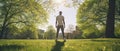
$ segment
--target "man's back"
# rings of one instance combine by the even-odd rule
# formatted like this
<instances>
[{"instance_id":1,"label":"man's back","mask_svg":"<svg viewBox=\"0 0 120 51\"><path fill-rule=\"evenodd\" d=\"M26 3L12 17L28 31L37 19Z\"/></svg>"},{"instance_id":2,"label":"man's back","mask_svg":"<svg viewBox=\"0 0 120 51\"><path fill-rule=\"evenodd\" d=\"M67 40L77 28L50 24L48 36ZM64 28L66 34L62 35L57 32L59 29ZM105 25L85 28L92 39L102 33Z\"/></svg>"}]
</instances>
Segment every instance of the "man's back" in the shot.
<instances>
[{"instance_id":1,"label":"man's back","mask_svg":"<svg viewBox=\"0 0 120 51\"><path fill-rule=\"evenodd\" d=\"M56 19L58 23L58 25L63 25L64 16L60 15L58 15Z\"/></svg>"}]
</instances>

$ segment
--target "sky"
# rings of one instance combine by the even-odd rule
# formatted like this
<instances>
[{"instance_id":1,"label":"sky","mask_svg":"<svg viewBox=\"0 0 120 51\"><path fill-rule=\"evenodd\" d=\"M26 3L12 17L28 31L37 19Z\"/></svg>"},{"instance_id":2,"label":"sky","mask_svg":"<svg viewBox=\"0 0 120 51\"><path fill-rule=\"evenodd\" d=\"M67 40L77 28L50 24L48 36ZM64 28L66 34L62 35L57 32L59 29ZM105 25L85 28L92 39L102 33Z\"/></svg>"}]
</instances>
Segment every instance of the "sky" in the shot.
<instances>
[{"instance_id":1,"label":"sky","mask_svg":"<svg viewBox=\"0 0 120 51\"><path fill-rule=\"evenodd\" d=\"M55 13L50 14L50 16L48 20L48 25L52 25L55 29L55 26L56 16L59 15L59 11L62 11L62 15L64 16L66 25L64 26L66 27L65 30L66 32L69 25L73 25L74 26L74 30L76 25L77 25L76 20L77 8L71 7L67 7L62 4L61 4L58 6L59 7L55 9L58 11L53 12ZM53 2L60 3L62 3L62 0L56 0ZM40 27L41 29L46 30L47 26L43 27ZM71 0L67 0L67 2L71 3L72 1Z\"/></svg>"}]
</instances>

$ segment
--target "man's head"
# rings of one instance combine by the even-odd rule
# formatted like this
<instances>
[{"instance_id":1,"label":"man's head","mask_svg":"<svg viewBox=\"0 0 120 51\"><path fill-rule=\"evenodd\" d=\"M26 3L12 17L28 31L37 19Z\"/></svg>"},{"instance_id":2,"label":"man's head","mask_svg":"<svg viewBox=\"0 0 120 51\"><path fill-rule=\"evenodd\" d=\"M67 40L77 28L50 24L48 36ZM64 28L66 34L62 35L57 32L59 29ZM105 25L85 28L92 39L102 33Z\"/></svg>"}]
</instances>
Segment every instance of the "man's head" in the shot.
<instances>
[{"instance_id":1,"label":"man's head","mask_svg":"<svg viewBox=\"0 0 120 51\"><path fill-rule=\"evenodd\" d=\"M62 15L62 11L59 11L59 15Z\"/></svg>"}]
</instances>

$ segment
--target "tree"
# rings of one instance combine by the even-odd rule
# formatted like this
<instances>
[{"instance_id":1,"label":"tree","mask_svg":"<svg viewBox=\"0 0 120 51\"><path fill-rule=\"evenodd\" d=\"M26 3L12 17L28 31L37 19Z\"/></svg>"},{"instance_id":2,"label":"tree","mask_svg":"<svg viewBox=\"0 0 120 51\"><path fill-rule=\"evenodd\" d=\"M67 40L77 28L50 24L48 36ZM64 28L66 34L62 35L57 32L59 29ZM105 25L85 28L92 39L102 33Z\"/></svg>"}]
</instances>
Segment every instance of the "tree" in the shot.
<instances>
[{"instance_id":1,"label":"tree","mask_svg":"<svg viewBox=\"0 0 120 51\"><path fill-rule=\"evenodd\" d=\"M40 40L41 39L45 39L44 36L45 38L44 34L45 36L44 30L40 29L38 29L39 35L38 34Z\"/></svg>"},{"instance_id":2,"label":"tree","mask_svg":"<svg viewBox=\"0 0 120 51\"><path fill-rule=\"evenodd\" d=\"M114 32L115 28L114 30L115 20L115 4L116 0L109 0L109 7L107 16L106 27L106 33L105 34L107 38L114 38L115 37Z\"/></svg>"},{"instance_id":3,"label":"tree","mask_svg":"<svg viewBox=\"0 0 120 51\"><path fill-rule=\"evenodd\" d=\"M108 3L108 0L103 0L105 1L99 0L86 0L81 4L80 5L78 9L77 16L76 15L77 19L77 26L82 30L83 34L83 35L88 36L86 35L94 34L95 37L105 37L105 31L106 23L106 19L108 11L109 6L108 5L109 1ZM116 30L115 33L118 32L120 31L116 28L119 27L120 21L120 16L119 18L120 14L120 5L119 7L120 1L118 0L116 0L116 6L115 10L116 8L114 15L115 13L115 23L116 27L115 25Z\"/></svg>"},{"instance_id":4,"label":"tree","mask_svg":"<svg viewBox=\"0 0 120 51\"><path fill-rule=\"evenodd\" d=\"M83 33L83 37L84 35L87 39L87 37L91 37L91 35L94 35L94 37L98 37L102 34L99 34L101 30L104 30L100 28L104 27L105 23L105 19L107 12L106 14L107 10L106 12L107 8L107 1L105 0L106 1L96 0L85 0L83 4L82 3L78 9L77 18L77 20L78 26L81 30Z\"/></svg>"},{"instance_id":5,"label":"tree","mask_svg":"<svg viewBox=\"0 0 120 51\"><path fill-rule=\"evenodd\" d=\"M6 30L6 34L8 34L3 36L6 37L8 39L12 39L16 38L16 37L21 31L22 30L18 30L20 29L14 25L11 25L7 27Z\"/></svg>"},{"instance_id":6,"label":"tree","mask_svg":"<svg viewBox=\"0 0 120 51\"><path fill-rule=\"evenodd\" d=\"M5 29L6 31L6 28L12 24L13 24L20 28L20 27L24 27L24 25L28 25L35 24L35 25L39 23L46 22L47 20L47 16L48 18L47 12L42 8L41 4L40 4L34 0L0 0L0 4L1 4L0 8L1 18L0 18L2 21L1 20L2 24L0 38L7 38L2 36L6 35L5 36L7 35Z\"/></svg>"},{"instance_id":7,"label":"tree","mask_svg":"<svg viewBox=\"0 0 120 51\"><path fill-rule=\"evenodd\" d=\"M48 39L54 39L55 37L55 31L54 27L50 25L49 27L48 25L48 28L45 33L45 37Z\"/></svg>"},{"instance_id":8,"label":"tree","mask_svg":"<svg viewBox=\"0 0 120 51\"><path fill-rule=\"evenodd\" d=\"M17 34L15 38L22 39L38 39L38 33L39 35L38 29L34 26L36 25L31 25L27 26L24 26L19 34Z\"/></svg>"}]
</instances>

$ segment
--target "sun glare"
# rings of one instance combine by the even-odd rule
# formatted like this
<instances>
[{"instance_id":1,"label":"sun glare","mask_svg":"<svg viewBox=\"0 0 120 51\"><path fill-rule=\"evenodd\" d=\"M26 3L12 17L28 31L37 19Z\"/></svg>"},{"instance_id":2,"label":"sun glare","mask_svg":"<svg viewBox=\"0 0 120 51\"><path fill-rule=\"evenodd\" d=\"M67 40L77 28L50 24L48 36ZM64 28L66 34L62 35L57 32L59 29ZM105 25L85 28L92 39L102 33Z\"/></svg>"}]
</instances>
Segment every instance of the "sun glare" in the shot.
<instances>
[{"instance_id":1,"label":"sun glare","mask_svg":"<svg viewBox=\"0 0 120 51\"><path fill-rule=\"evenodd\" d=\"M53 0L57 3L62 3L63 0Z\"/></svg>"}]
</instances>

